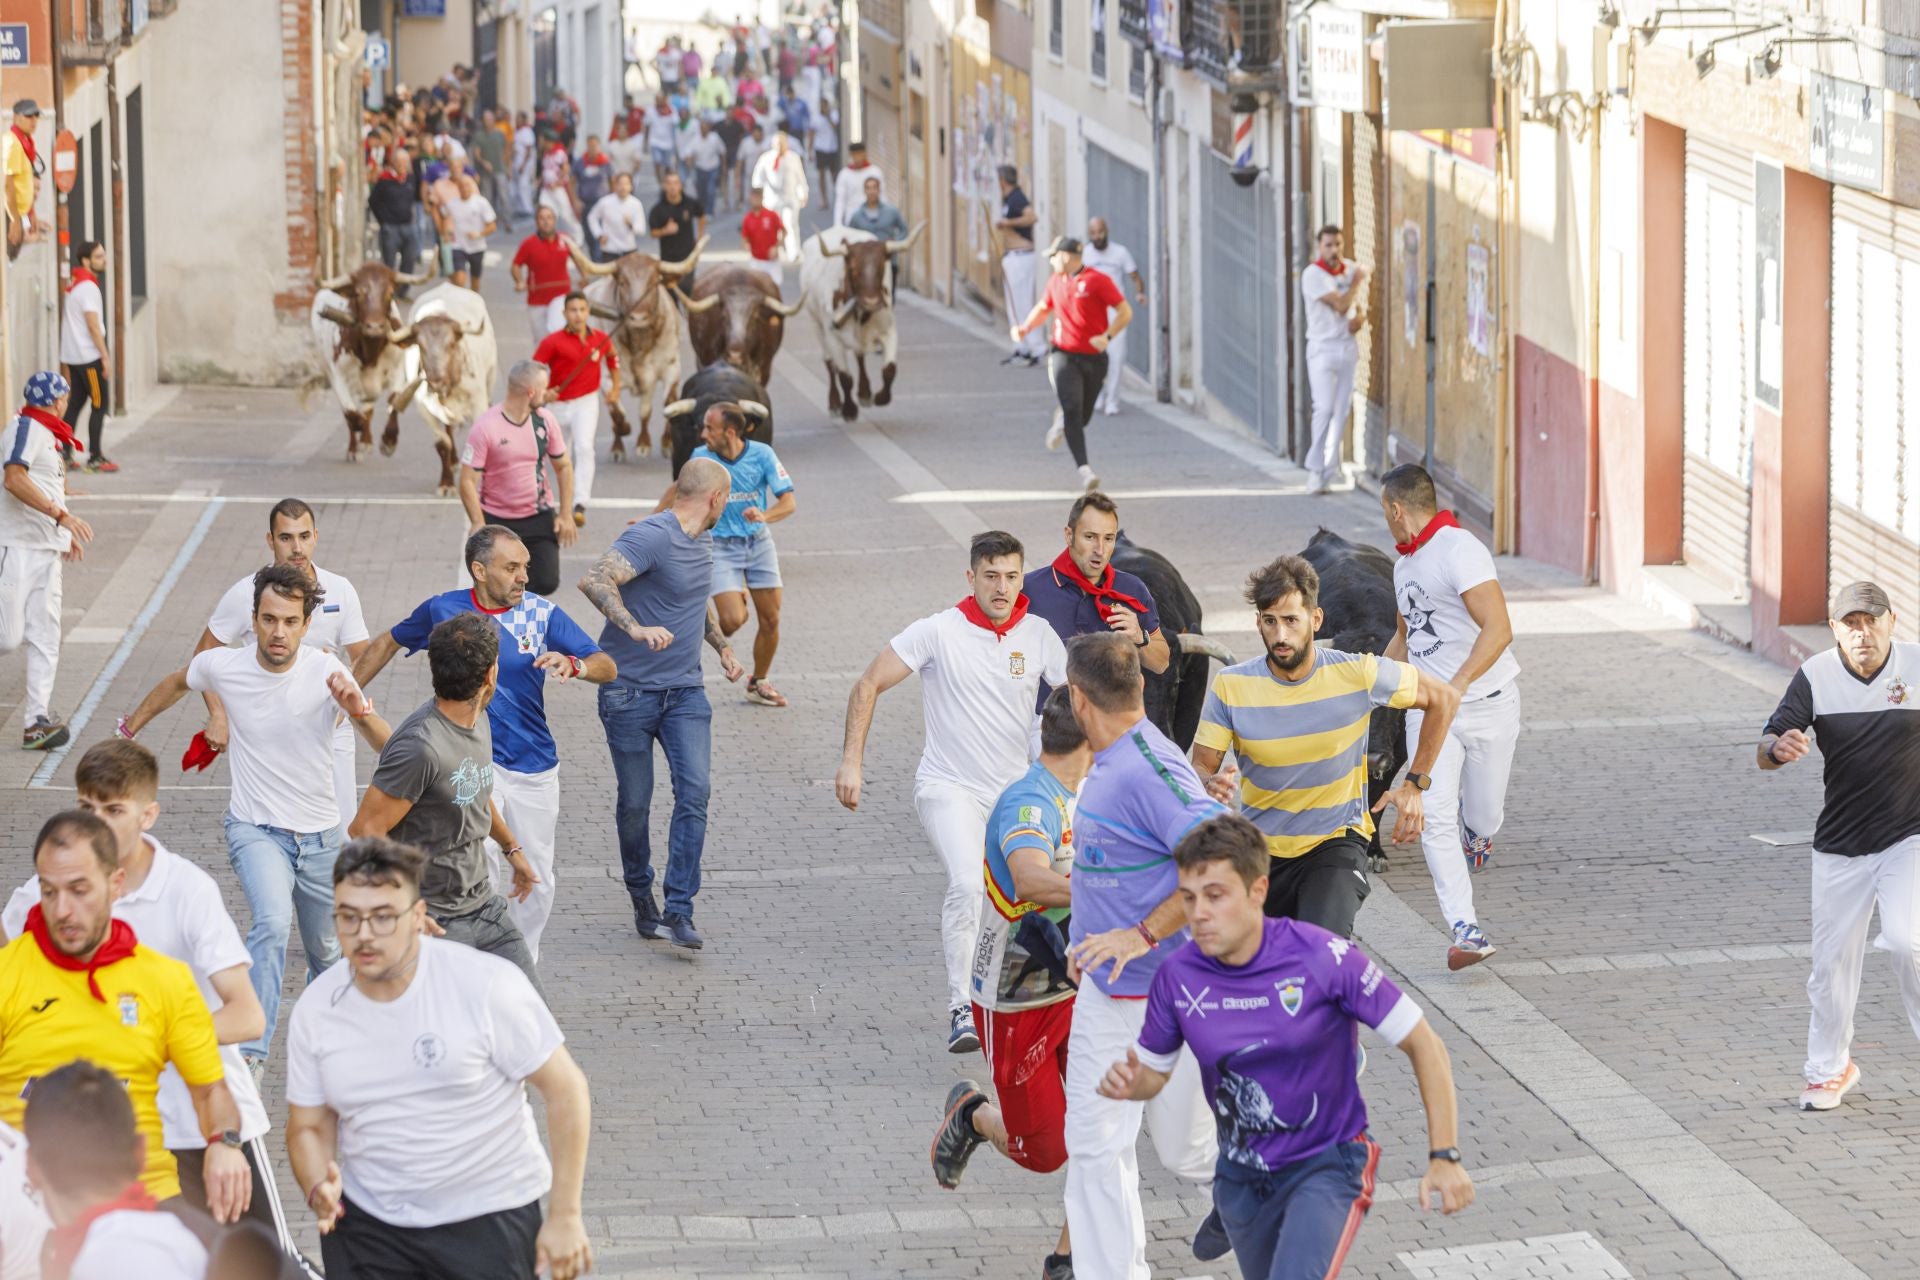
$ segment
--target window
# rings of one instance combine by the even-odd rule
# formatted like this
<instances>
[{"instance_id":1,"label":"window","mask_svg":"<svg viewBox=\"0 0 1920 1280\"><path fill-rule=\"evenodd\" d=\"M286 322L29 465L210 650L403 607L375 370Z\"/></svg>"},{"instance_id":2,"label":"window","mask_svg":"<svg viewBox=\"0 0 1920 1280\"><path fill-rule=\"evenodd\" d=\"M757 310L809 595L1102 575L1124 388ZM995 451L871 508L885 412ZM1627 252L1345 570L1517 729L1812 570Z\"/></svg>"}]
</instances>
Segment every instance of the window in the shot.
<instances>
[{"instance_id":1,"label":"window","mask_svg":"<svg viewBox=\"0 0 1920 1280\"><path fill-rule=\"evenodd\" d=\"M550 7L538 14L532 24L535 102L545 104L551 100L558 84L557 38L558 15L557 9Z\"/></svg>"},{"instance_id":2,"label":"window","mask_svg":"<svg viewBox=\"0 0 1920 1280\"><path fill-rule=\"evenodd\" d=\"M1090 63L1089 68L1091 77L1097 82L1105 82L1108 76L1107 63L1106 0L1093 0L1090 6L1091 24Z\"/></svg>"},{"instance_id":3,"label":"window","mask_svg":"<svg viewBox=\"0 0 1920 1280\"><path fill-rule=\"evenodd\" d=\"M1048 45L1049 53L1056 58L1063 58L1064 42L1064 0L1049 0L1049 16Z\"/></svg>"},{"instance_id":4,"label":"window","mask_svg":"<svg viewBox=\"0 0 1920 1280\"><path fill-rule=\"evenodd\" d=\"M127 150L126 166L128 238L128 258L125 269L134 309L138 310L147 298L147 277L144 194L144 157L143 90L136 88L127 98L125 106L125 123Z\"/></svg>"},{"instance_id":5,"label":"window","mask_svg":"<svg viewBox=\"0 0 1920 1280\"><path fill-rule=\"evenodd\" d=\"M104 139L104 122L96 122L89 132L89 143L90 215L82 232L85 238L104 243L108 241L106 201L107 187L105 172L106 149Z\"/></svg>"},{"instance_id":6,"label":"window","mask_svg":"<svg viewBox=\"0 0 1920 1280\"><path fill-rule=\"evenodd\" d=\"M1147 77L1146 57L1144 51L1139 47L1129 43L1128 97L1133 100L1144 102L1146 93Z\"/></svg>"}]
</instances>

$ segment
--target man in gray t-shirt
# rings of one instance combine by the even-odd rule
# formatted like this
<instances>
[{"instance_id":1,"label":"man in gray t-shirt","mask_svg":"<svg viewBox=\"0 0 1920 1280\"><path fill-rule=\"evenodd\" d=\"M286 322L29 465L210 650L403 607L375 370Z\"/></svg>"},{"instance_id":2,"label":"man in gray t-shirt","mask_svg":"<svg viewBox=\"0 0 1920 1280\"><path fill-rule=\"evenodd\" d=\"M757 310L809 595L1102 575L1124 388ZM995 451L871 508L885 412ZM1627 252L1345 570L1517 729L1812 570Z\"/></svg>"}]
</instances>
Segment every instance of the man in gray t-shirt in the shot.
<instances>
[{"instance_id":1,"label":"man in gray t-shirt","mask_svg":"<svg viewBox=\"0 0 1920 1280\"><path fill-rule=\"evenodd\" d=\"M383 746L373 779L348 830L351 838L385 835L422 849L429 858L420 888L431 918L446 937L511 960L540 988L534 961L522 934L509 917L506 901L492 890L484 845L489 835L499 843L512 870L514 898L525 899L538 878L492 801L492 755L490 725L484 713L498 681L498 630L487 617L467 612L435 626L427 644L435 697L402 721ZM342 949L351 950L358 940L342 936Z\"/></svg>"}]
</instances>

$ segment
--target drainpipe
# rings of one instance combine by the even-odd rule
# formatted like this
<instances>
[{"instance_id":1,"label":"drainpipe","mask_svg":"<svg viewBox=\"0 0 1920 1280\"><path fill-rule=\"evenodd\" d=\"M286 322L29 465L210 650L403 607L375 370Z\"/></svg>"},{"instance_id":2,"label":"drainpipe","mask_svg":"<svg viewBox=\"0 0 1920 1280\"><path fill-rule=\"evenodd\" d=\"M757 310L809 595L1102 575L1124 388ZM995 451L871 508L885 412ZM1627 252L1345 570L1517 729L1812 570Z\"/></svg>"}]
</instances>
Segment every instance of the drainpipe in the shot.
<instances>
[{"instance_id":1,"label":"drainpipe","mask_svg":"<svg viewBox=\"0 0 1920 1280\"><path fill-rule=\"evenodd\" d=\"M108 62L106 81L111 203L108 232L111 243L110 252L114 268L110 275L112 283L113 343L117 349L112 376L114 405L123 415L127 410L126 377L128 358L126 297L129 274L124 223L125 191L121 109L117 75L118 51Z\"/></svg>"},{"instance_id":2,"label":"drainpipe","mask_svg":"<svg viewBox=\"0 0 1920 1280\"><path fill-rule=\"evenodd\" d=\"M1583 543L1583 580L1590 585L1597 581L1600 485L1599 473L1600 459L1599 388L1601 340L1601 308L1599 286L1601 275L1601 132L1603 125L1603 107L1597 103L1588 108L1590 175L1588 242L1588 361L1587 374L1588 408L1586 462L1586 514Z\"/></svg>"},{"instance_id":3,"label":"drainpipe","mask_svg":"<svg viewBox=\"0 0 1920 1280\"><path fill-rule=\"evenodd\" d=\"M56 279L54 315L56 320L54 331L58 332L59 307L70 281L69 197L56 189L56 233L54 250ZM62 27L62 13L67 7L63 0L57 0L51 7L51 68L56 135L66 128L65 113L64 68L61 55ZM57 341L53 355L57 358Z\"/></svg>"},{"instance_id":4,"label":"drainpipe","mask_svg":"<svg viewBox=\"0 0 1920 1280\"><path fill-rule=\"evenodd\" d=\"M1157 53L1149 52L1148 100L1153 152L1151 177L1155 214L1154 254L1157 276L1153 286L1153 303L1155 311L1155 394L1157 402L1169 404L1172 400L1171 354L1171 264L1166 146L1167 123L1163 111L1163 64Z\"/></svg>"}]
</instances>

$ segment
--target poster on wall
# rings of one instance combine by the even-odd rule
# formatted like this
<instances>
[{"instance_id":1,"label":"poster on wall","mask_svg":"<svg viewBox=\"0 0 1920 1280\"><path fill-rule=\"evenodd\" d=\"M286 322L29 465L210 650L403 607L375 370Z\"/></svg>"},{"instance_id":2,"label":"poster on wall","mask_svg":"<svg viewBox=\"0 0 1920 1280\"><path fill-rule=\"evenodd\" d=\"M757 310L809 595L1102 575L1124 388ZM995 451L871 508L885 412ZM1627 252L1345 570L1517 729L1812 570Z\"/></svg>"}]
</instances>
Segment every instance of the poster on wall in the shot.
<instances>
[{"instance_id":1,"label":"poster on wall","mask_svg":"<svg viewBox=\"0 0 1920 1280\"><path fill-rule=\"evenodd\" d=\"M1777 164L1755 157L1753 313L1755 337L1752 398L1776 413L1781 407L1783 344L1783 171Z\"/></svg>"},{"instance_id":2,"label":"poster on wall","mask_svg":"<svg viewBox=\"0 0 1920 1280\"><path fill-rule=\"evenodd\" d=\"M1408 221L1402 227L1401 234L1404 328L1406 342L1411 346L1419 343L1421 286L1423 274L1421 264L1422 229L1416 222Z\"/></svg>"},{"instance_id":3,"label":"poster on wall","mask_svg":"<svg viewBox=\"0 0 1920 1280\"><path fill-rule=\"evenodd\" d=\"M1490 357L1492 340L1489 298L1490 256L1487 246L1476 242L1466 247L1466 333L1469 347L1481 357Z\"/></svg>"}]
</instances>

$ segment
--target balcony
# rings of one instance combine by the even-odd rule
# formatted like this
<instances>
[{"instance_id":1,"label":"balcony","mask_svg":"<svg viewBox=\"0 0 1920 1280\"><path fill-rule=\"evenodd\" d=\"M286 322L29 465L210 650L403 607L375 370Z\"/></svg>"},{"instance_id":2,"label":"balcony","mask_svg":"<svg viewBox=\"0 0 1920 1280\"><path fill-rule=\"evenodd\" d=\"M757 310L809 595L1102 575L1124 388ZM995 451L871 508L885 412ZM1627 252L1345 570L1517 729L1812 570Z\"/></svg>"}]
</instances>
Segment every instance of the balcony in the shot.
<instances>
[{"instance_id":1,"label":"balcony","mask_svg":"<svg viewBox=\"0 0 1920 1280\"><path fill-rule=\"evenodd\" d=\"M1149 49L1151 42L1149 29L1147 0L1118 0L1118 30L1122 39L1141 49Z\"/></svg>"},{"instance_id":2,"label":"balcony","mask_svg":"<svg viewBox=\"0 0 1920 1280\"><path fill-rule=\"evenodd\" d=\"M1284 88L1287 79L1284 59L1287 0L1194 0L1189 7L1191 30L1187 44L1189 64L1199 75L1223 91L1252 91Z\"/></svg>"},{"instance_id":3,"label":"balcony","mask_svg":"<svg viewBox=\"0 0 1920 1280\"><path fill-rule=\"evenodd\" d=\"M66 65L104 65L115 56L128 32L128 24L134 15L128 11L129 0L60 0L61 20L60 57ZM140 6L143 17L146 6L143 2Z\"/></svg>"}]
</instances>

